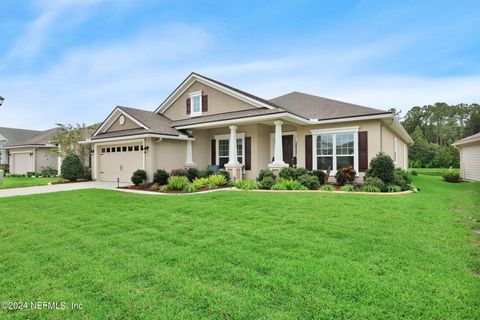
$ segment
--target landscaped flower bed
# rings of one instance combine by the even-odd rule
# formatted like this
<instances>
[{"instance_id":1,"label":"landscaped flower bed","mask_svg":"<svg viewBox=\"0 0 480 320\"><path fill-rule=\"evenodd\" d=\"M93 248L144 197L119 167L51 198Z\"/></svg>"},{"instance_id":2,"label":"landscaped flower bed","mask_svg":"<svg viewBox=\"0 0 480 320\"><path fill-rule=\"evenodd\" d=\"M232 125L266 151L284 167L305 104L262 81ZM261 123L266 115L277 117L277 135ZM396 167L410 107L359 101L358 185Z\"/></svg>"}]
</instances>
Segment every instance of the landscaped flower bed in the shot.
<instances>
[{"instance_id":1,"label":"landscaped flower bed","mask_svg":"<svg viewBox=\"0 0 480 320\"><path fill-rule=\"evenodd\" d=\"M328 183L325 173L320 170L309 171L303 168L295 168L287 167L280 170L278 178L268 169L261 170L257 180L243 180L235 183L235 188L243 190L267 190L286 191L317 190L329 192L335 191L350 192L389 193L399 193L407 191L417 192L419 190L415 186L411 184L411 178L407 172L399 168L395 168L393 161L389 156L383 153L379 153L370 163L370 169L366 172L364 182L361 184L355 183L356 172L352 167L348 167L338 170L335 176L337 183L333 184Z\"/></svg>"},{"instance_id":2,"label":"landscaped flower bed","mask_svg":"<svg viewBox=\"0 0 480 320\"><path fill-rule=\"evenodd\" d=\"M169 173L161 169L157 170L154 175L154 183L145 183L147 176L146 172L143 170L138 170L133 174L132 178L133 186L120 187L124 189L147 191L163 193L187 193L202 192L220 189L230 188L232 186L230 180L229 174L224 170L220 170L220 172L215 175L211 169L200 170L193 168L187 169L174 169Z\"/></svg>"}]
</instances>

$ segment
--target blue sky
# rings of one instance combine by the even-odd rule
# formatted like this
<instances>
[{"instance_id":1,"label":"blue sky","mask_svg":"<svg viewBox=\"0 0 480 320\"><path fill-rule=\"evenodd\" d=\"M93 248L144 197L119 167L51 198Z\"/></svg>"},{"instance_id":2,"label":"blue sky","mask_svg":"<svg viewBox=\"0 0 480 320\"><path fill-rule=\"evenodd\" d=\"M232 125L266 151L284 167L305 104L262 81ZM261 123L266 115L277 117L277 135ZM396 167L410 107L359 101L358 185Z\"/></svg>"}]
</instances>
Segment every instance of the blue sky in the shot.
<instances>
[{"instance_id":1,"label":"blue sky","mask_svg":"<svg viewBox=\"0 0 480 320\"><path fill-rule=\"evenodd\" d=\"M406 111L413 106L443 101L454 104L480 102L480 1L174 1L108 0L36 0L19 2L6 0L0 2L0 94L7 99L0 109L0 126L48 129L58 123L93 123L102 121L117 104L153 110L192 70L266 98L271 98L295 90L384 109L395 107Z\"/></svg>"}]
</instances>

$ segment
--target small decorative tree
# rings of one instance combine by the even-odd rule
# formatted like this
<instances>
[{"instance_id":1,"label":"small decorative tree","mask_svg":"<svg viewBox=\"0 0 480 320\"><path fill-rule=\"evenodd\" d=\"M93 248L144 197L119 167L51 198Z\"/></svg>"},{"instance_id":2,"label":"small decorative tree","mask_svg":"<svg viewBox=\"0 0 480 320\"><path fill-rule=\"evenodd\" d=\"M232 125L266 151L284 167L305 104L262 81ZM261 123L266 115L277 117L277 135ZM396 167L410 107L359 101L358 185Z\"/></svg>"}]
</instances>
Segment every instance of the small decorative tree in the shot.
<instances>
[{"instance_id":1,"label":"small decorative tree","mask_svg":"<svg viewBox=\"0 0 480 320\"><path fill-rule=\"evenodd\" d=\"M66 124L66 125L57 123L56 126L57 126L56 133L51 142L57 146L52 149L52 153L59 156L63 158L70 154L74 154L78 155L82 164L84 165L88 163L88 159L91 148L89 145L79 144L79 141L85 140L94 129L94 126L87 126L84 124L75 124L77 125Z\"/></svg>"},{"instance_id":2,"label":"small decorative tree","mask_svg":"<svg viewBox=\"0 0 480 320\"><path fill-rule=\"evenodd\" d=\"M83 177L84 173L84 167L81 162L79 156L71 153L66 156L62 163L61 170L61 172L62 178L66 179L70 181L75 181L80 178Z\"/></svg>"}]
</instances>

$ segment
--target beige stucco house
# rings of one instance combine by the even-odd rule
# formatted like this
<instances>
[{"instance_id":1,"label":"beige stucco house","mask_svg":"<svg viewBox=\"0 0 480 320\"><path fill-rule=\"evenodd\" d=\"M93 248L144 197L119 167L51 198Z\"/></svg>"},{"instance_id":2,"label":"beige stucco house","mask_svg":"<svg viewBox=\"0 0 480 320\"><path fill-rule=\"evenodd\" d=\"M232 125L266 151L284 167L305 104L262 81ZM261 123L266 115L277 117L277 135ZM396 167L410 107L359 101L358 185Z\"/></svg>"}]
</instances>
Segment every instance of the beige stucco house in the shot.
<instances>
[{"instance_id":1,"label":"beige stucco house","mask_svg":"<svg viewBox=\"0 0 480 320\"><path fill-rule=\"evenodd\" d=\"M29 172L39 172L44 168L50 167L56 169L59 167L59 158L51 152L51 149L56 146L50 142L55 135L58 129L54 128L43 131L32 131L31 135L22 139L11 140L6 144L3 147L8 153L9 172L13 174L21 174L23 175Z\"/></svg>"},{"instance_id":2,"label":"beige stucco house","mask_svg":"<svg viewBox=\"0 0 480 320\"><path fill-rule=\"evenodd\" d=\"M309 169L326 169L330 166L333 176L338 168L353 165L360 179L368 167L369 160L381 151L390 155L398 167L407 168L408 151L407 146L413 141L398 121L390 112L333 100L297 92L293 92L270 100L263 99L201 75L192 72L153 112L119 106L114 109L90 139L83 142L93 145L93 178L103 181L129 181L134 170L145 169L151 182L154 171L161 168L168 170L187 167L205 168L211 164L229 171L233 179L256 178L261 169L269 168L275 171L292 164Z\"/></svg>"},{"instance_id":3,"label":"beige stucco house","mask_svg":"<svg viewBox=\"0 0 480 320\"><path fill-rule=\"evenodd\" d=\"M480 132L455 142L453 146L459 150L460 158L460 174L462 179L476 181L480 181Z\"/></svg>"}]
</instances>

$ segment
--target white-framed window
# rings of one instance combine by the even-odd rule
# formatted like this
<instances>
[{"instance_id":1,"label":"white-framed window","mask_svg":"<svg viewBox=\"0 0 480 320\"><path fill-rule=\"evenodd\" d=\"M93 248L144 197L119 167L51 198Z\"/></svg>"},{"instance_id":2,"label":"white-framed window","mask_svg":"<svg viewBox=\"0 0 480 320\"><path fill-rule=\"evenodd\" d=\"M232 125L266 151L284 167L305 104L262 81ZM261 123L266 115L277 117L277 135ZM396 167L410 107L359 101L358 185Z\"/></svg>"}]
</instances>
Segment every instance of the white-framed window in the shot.
<instances>
[{"instance_id":1,"label":"white-framed window","mask_svg":"<svg viewBox=\"0 0 480 320\"><path fill-rule=\"evenodd\" d=\"M358 131L359 127L346 127L344 128L320 129L311 131L313 139L312 138L313 169L318 170L324 170L331 169L331 175L335 175L336 171L343 168L352 166L358 174Z\"/></svg>"},{"instance_id":2,"label":"white-framed window","mask_svg":"<svg viewBox=\"0 0 480 320\"><path fill-rule=\"evenodd\" d=\"M216 163L220 168L224 168L225 164L229 162L230 140L230 135L226 134L226 135L215 135L216 145ZM237 133L237 145L236 143L237 151L237 160L239 163L244 164L245 144L245 133Z\"/></svg>"},{"instance_id":3,"label":"white-framed window","mask_svg":"<svg viewBox=\"0 0 480 320\"><path fill-rule=\"evenodd\" d=\"M202 91L197 91L199 92L193 92L189 94L190 100L191 111L190 115L191 117L200 116L202 115Z\"/></svg>"}]
</instances>

